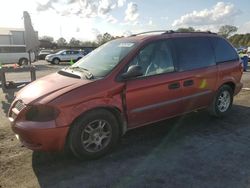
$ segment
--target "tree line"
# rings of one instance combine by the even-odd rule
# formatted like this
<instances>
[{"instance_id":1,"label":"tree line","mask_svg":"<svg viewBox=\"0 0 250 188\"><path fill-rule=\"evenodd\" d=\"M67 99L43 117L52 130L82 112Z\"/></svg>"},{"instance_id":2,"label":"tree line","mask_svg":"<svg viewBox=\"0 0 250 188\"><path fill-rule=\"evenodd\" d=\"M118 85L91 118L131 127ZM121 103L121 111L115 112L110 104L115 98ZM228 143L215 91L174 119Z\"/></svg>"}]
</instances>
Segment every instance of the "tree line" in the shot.
<instances>
[{"instance_id":1,"label":"tree line","mask_svg":"<svg viewBox=\"0 0 250 188\"><path fill-rule=\"evenodd\" d=\"M106 32L107 33L97 35L96 40L94 41L81 41L75 38L71 38L69 42L68 42L62 37L55 41L53 37L48 36L44 36L39 39L47 41L56 45L60 48L61 47L94 47L94 48L99 46L113 39L123 37L121 36L117 36L115 37L110 34ZM246 34L234 34L236 33L238 29L236 26L229 25L225 25L220 27L218 32L217 34L226 38L236 47L246 47L250 46L250 33ZM189 27L185 28L180 28L175 31L177 32L198 32L201 30L196 30L192 27Z\"/></svg>"},{"instance_id":2,"label":"tree line","mask_svg":"<svg viewBox=\"0 0 250 188\"><path fill-rule=\"evenodd\" d=\"M57 40L55 41L53 37L49 36L44 36L39 39L45 41L46 41L52 44L52 46L56 46L55 45L60 48L61 47L94 47L94 48L99 46L107 42L116 38L120 38L117 36L115 37L108 33L104 33L103 35L101 34L97 35L97 36L95 41L81 41L73 37L67 43L67 40L65 38L61 37Z\"/></svg>"}]
</instances>

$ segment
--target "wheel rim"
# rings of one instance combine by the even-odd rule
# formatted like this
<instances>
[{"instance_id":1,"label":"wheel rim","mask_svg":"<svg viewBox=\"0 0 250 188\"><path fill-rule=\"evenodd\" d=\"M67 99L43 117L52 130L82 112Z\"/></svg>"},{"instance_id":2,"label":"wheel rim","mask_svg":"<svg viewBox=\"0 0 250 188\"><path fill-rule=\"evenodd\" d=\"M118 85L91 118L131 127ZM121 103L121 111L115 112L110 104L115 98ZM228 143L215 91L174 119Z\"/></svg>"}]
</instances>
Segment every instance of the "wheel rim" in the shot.
<instances>
[{"instance_id":1,"label":"wheel rim","mask_svg":"<svg viewBox=\"0 0 250 188\"><path fill-rule=\"evenodd\" d=\"M111 126L107 121L103 120L97 120L90 122L83 130L81 136L81 142L84 149L89 152L97 152L103 150L110 142L112 135L112 130Z\"/></svg>"},{"instance_id":2,"label":"wheel rim","mask_svg":"<svg viewBox=\"0 0 250 188\"><path fill-rule=\"evenodd\" d=\"M28 62L25 58L22 62L22 65L28 65Z\"/></svg>"},{"instance_id":3,"label":"wheel rim","mask_svg":"<svg viewBox=\"0 0 250 188\"><path fill-rule=\"evenodd\" d=\"M28 64L28 60L24 59L21 59L20 64L21 65L27 65Z\"/></svg>"},{"instance_id":4,"label":"wheel rim","mask_svg":"<svg viewBox=\"0 0 250 188\"><path fill-rule=\"evenodd\" d=\"M55 64L59 64L59 60L57 59L55 59L54 62Z\"/></svg>"},{"instance_id":5,"label":"wheel rim","mask_svg":"<svg viewBox=\"0 0 250 188\"><path fill-rule=\"evenodd\" d=\"M231 96L229 92L230 91L223 91L219 96L217 105L218 109L220 112L224 112L227 111L230 105L231 101Z\"/></svg>"}]
</instances>

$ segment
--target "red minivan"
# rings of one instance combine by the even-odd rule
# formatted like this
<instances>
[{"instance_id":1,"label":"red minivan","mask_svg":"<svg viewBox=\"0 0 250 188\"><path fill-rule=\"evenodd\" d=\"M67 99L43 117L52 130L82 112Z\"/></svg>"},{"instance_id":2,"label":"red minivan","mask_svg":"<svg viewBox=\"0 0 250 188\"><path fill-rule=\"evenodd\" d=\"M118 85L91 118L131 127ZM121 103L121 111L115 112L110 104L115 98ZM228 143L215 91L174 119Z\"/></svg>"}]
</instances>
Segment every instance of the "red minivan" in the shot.
<instances>
[{"instance_id":1,"label":"red minivan","mask_svg":"<svg viewBox=\"0 0 250 188\"><path fill-rule=\"evenodd\" d=\"M231 108L233 98L242 88L241 78L243 70L237 53L228 41L212 33L199 32L189 33L171 32L167 31L162 33L140 34L111 41L98 48L77 62L73 65L35 81L19 91L11 106L8 114L13 130L24 145L32 150L55 151L63 150L67 145L77 157L90 158L96 158L108 152L128 130L187 113L199 109L207 108L214 116L224 116Z\"/></svg>"}]
</instances>

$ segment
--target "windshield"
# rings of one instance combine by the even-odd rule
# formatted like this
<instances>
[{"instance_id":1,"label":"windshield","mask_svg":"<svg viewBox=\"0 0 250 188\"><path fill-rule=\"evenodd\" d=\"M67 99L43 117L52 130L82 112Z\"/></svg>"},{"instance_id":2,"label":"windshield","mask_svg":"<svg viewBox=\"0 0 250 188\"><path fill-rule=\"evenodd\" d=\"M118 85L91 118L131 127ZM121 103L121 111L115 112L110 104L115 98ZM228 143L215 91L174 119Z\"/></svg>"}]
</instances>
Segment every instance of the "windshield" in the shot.
<instances>
[{"instance_id":1,"label":"windshield","mask_svg":"<svg viewBox=\"0 0 250 188\"><path fill-rule=\"evenodd\" d=\"M60 50L62 51L59 51L55 54L60 54L66 51L64 50Z\"/></svg>"},{"instance_id":2,"label":"windshield","mask_svg":"<svg viewBox=\"0 0 250 188\"><path fill-rule=\"evenodd\" d=\"M121 40L115 40L107 43L101 46L87 55L83 57L83 58L73 65L72 64L71 68L77 67L82 68L89 71L94 77L103 77L107 75L131 50L135 48L135 43L131 42L124 42L126 41L119 39Z\"/></svg>"}]
</instances>

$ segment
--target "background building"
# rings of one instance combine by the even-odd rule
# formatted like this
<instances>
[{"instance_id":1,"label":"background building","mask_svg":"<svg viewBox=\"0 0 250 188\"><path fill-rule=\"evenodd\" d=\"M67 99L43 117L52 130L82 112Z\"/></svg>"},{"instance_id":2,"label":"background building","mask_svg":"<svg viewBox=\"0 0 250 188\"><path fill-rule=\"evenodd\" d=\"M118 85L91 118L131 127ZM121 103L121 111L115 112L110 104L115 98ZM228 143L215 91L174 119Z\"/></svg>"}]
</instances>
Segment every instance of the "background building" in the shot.
<instances>
[{"instance_id":1,"label":"background building","mask_svg":"<svg viewBox=\"0 0 250 188\"><path fill-rule=\"evenodd\" d=\"M1 28L0 26L0 45L25 45L24 30L25 29L19 28Z\"/></svg>"}]
</instances>

